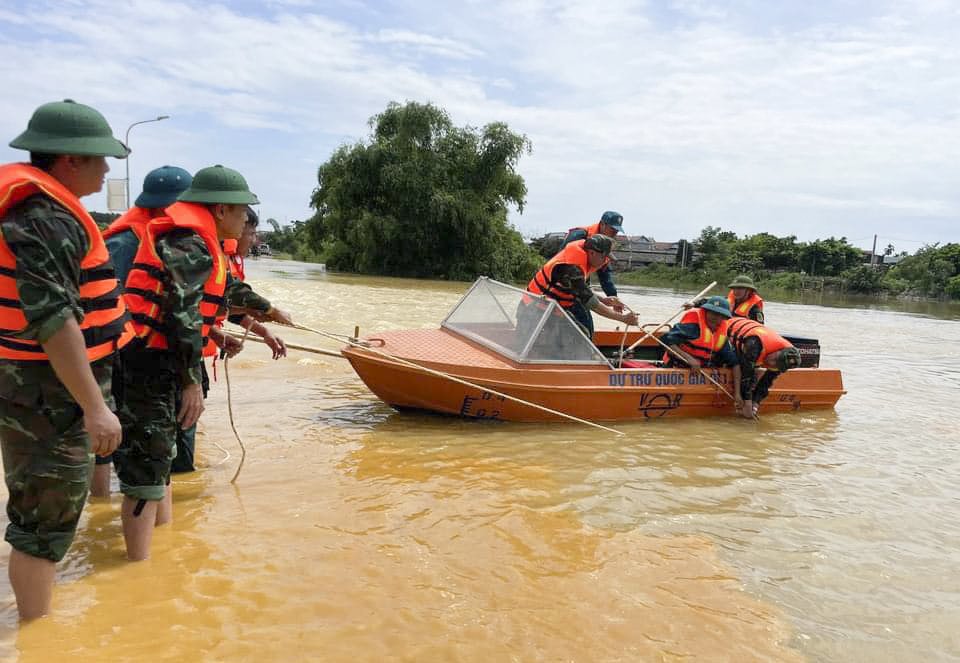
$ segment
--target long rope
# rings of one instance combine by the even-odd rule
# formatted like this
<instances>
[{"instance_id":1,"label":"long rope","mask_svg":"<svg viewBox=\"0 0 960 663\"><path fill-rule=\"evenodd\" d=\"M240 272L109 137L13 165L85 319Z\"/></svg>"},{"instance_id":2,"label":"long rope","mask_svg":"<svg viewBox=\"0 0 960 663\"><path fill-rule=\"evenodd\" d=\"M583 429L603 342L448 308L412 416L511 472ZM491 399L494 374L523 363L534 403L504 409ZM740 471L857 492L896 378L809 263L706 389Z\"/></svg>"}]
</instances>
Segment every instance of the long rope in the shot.
<instances>
[{"instance_id":1,"label":"long rope","mask_svg":"<svg viewBox=\"0 0 960 663\"><path fill-rule=\"evenodd\" d=\"M481 391L485 391L508 400L512 401L590 426L623 436L623 432L556 410L500 392L488 387L484 387L441 371L435 370L375 349L349 338L346 342L352 346L361 348L367 351L381 356L387 359L430 374L445 378ZM333 334L295 323L292 327L338 340Z\"/></svg>"},{"instance_id":2,"label":"long rope","mask_svg":"<svg viewBox=\"0 0 960 663\"><path fill-rule=\"evenodd\" d=\"M241 455L240 462L234 475L230 482L232 485L236 482L244 464L246 453L245 446L237 429L235 424L232 403L231 385L230 381L229 370L230 357L228 355L224 362L224 369L227 386L227 398L229 419L231 427L241 449ZM241 340L241 349L250 331L250 326L248 326Z\"/></svg>"}]
</instances>

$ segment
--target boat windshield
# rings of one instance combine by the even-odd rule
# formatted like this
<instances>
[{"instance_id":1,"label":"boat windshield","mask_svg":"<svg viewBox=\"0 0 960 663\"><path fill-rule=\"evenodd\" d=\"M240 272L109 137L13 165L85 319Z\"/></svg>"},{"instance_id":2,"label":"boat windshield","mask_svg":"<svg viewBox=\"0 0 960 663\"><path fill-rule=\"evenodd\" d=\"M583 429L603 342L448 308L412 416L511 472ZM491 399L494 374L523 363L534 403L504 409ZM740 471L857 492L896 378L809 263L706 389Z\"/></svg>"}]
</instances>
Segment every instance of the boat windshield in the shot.
<instances>
[{"instance_id":1,"label":"boat windshield","mask_svg":"<svg viewBox=\"0 0 960 663\"><path fill-rule=\"evenodd\" d=\"M544 363L609 364L603 355L578 326L554 300L533 295L523 290L481 276L471 287L442 323L442 327L465 337L518 362L529 363Z\"/></svg>"}]
</instances>

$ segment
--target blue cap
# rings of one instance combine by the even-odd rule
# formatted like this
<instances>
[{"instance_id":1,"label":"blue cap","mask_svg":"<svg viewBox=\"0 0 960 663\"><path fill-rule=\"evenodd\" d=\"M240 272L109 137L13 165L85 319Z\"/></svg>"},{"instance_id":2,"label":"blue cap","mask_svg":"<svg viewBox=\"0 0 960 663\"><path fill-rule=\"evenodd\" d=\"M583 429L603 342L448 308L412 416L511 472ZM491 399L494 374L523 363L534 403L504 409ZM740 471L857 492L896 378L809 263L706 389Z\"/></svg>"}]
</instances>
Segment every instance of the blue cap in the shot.
<instances>
[{"instance_id":1,"label":"blue cap","mask_svg":"<svg viewBox=\"0 0 960 663\"><path fill-rule=\"evenodd\" d=\"M179 195L190 187L192 180L190 173L182 168L166 165L149 172L144 179L143 190L133 204L138 207L150 209L167 207L176 201Z\"/></svg>"},{"instance_id":2,"label":"blue cap","mask_svg":"<svg viewBox=\"0 0 960 663\"><path fill-rule=\"evenodd\" d=\"M617 212L613 211L605 211L601 218L601 222L615 229L619 233L623 231L622 224L623 220L623 216Z\"/></svg>"},{"instance_id":3,"label":"blue cap","mask_svg":"<svg viewBox=\"0 0 960 663\"><path fill-rule=\"evenodd\" d=\"M729 305L728 300L721 296L712 296L707 299L705 303L700 306L702 309L716 313L726 318L730 318L732 316Z\"/></svg>"}]
</instances>

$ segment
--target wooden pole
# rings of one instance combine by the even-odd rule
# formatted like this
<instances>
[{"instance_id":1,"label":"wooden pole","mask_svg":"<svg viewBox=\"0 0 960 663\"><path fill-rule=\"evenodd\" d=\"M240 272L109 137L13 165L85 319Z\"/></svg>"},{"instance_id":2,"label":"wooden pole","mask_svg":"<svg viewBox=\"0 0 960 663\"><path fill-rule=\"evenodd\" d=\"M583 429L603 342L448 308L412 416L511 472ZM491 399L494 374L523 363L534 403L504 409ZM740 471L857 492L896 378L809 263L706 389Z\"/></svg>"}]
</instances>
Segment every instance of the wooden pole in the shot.
<instances>
[{"instance_id":1,"label":"wooden pole","mask_svg":"<svg viewBox=\"0 0 960 663\"><path fill-rule=\"evenodd\" d=\"M651 331L647 331L644 335L625 350L621 352L620 359L622 362L623 355L627 352L629 352L642 343L646 338L651 337L660 329L668 325L685 310L682 306L681 309L668 319ZM701 298L715 286L717 282L714 281L691 299L691 302Z\"/></svg>"},{"instance_id":2,"label":"wooden pole","mask_svg":"<svg viewBox=\"0 0 960 663\"><path fill-rule=\"evenodd\" d=\"M291 343L285 341L284 343L287 348L335 357L342 359L346 359L340 352L332 351L308 346ZM242 339L243 335L229 330L223 329L224 333L238 339ZM245 340L265 344L267 343L263 339L255 337L250 337Z\"/></svg>"}]
</instances>

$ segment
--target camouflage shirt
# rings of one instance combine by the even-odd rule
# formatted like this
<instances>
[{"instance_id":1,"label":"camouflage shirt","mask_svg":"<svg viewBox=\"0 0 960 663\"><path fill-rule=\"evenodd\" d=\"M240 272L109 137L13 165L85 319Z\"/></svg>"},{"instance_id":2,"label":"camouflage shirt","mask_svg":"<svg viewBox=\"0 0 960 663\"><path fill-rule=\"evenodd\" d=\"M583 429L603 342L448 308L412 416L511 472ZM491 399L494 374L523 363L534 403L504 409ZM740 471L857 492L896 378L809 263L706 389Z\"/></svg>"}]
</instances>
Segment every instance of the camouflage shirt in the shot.
<instances>
[{"instance_id":1,"label":"camouflage shirt","mask_svg":"<svg viewBox=\"0 0 960 663\"><path fill-rule=\"evenodd\" d=\"M595 299L597 295L592 291L582 270L579 266L565 263L559 263L553 268L552 277L553 282L559 285L574 296L587 308L592 310L596 304Z\"/></svg>"},{"instance_id":2,"label":"camouflage shirt","mask_svg":"<svg viewBox=\"0 0 960 663\"><path fill-rule=\"evenodd\" d=\"M200 309L204 286L213 269L213 260L202 238L190 230L175 230L157 239L157 252L167 270L168 277L164 315L169 332L168 340L175 364L183 385L202 382L202 317ZM247 285L228 274L225 295L228 305L248 308L266 312L271 306L270 302L257 294Z\"/></svg>"}]
</instances>

